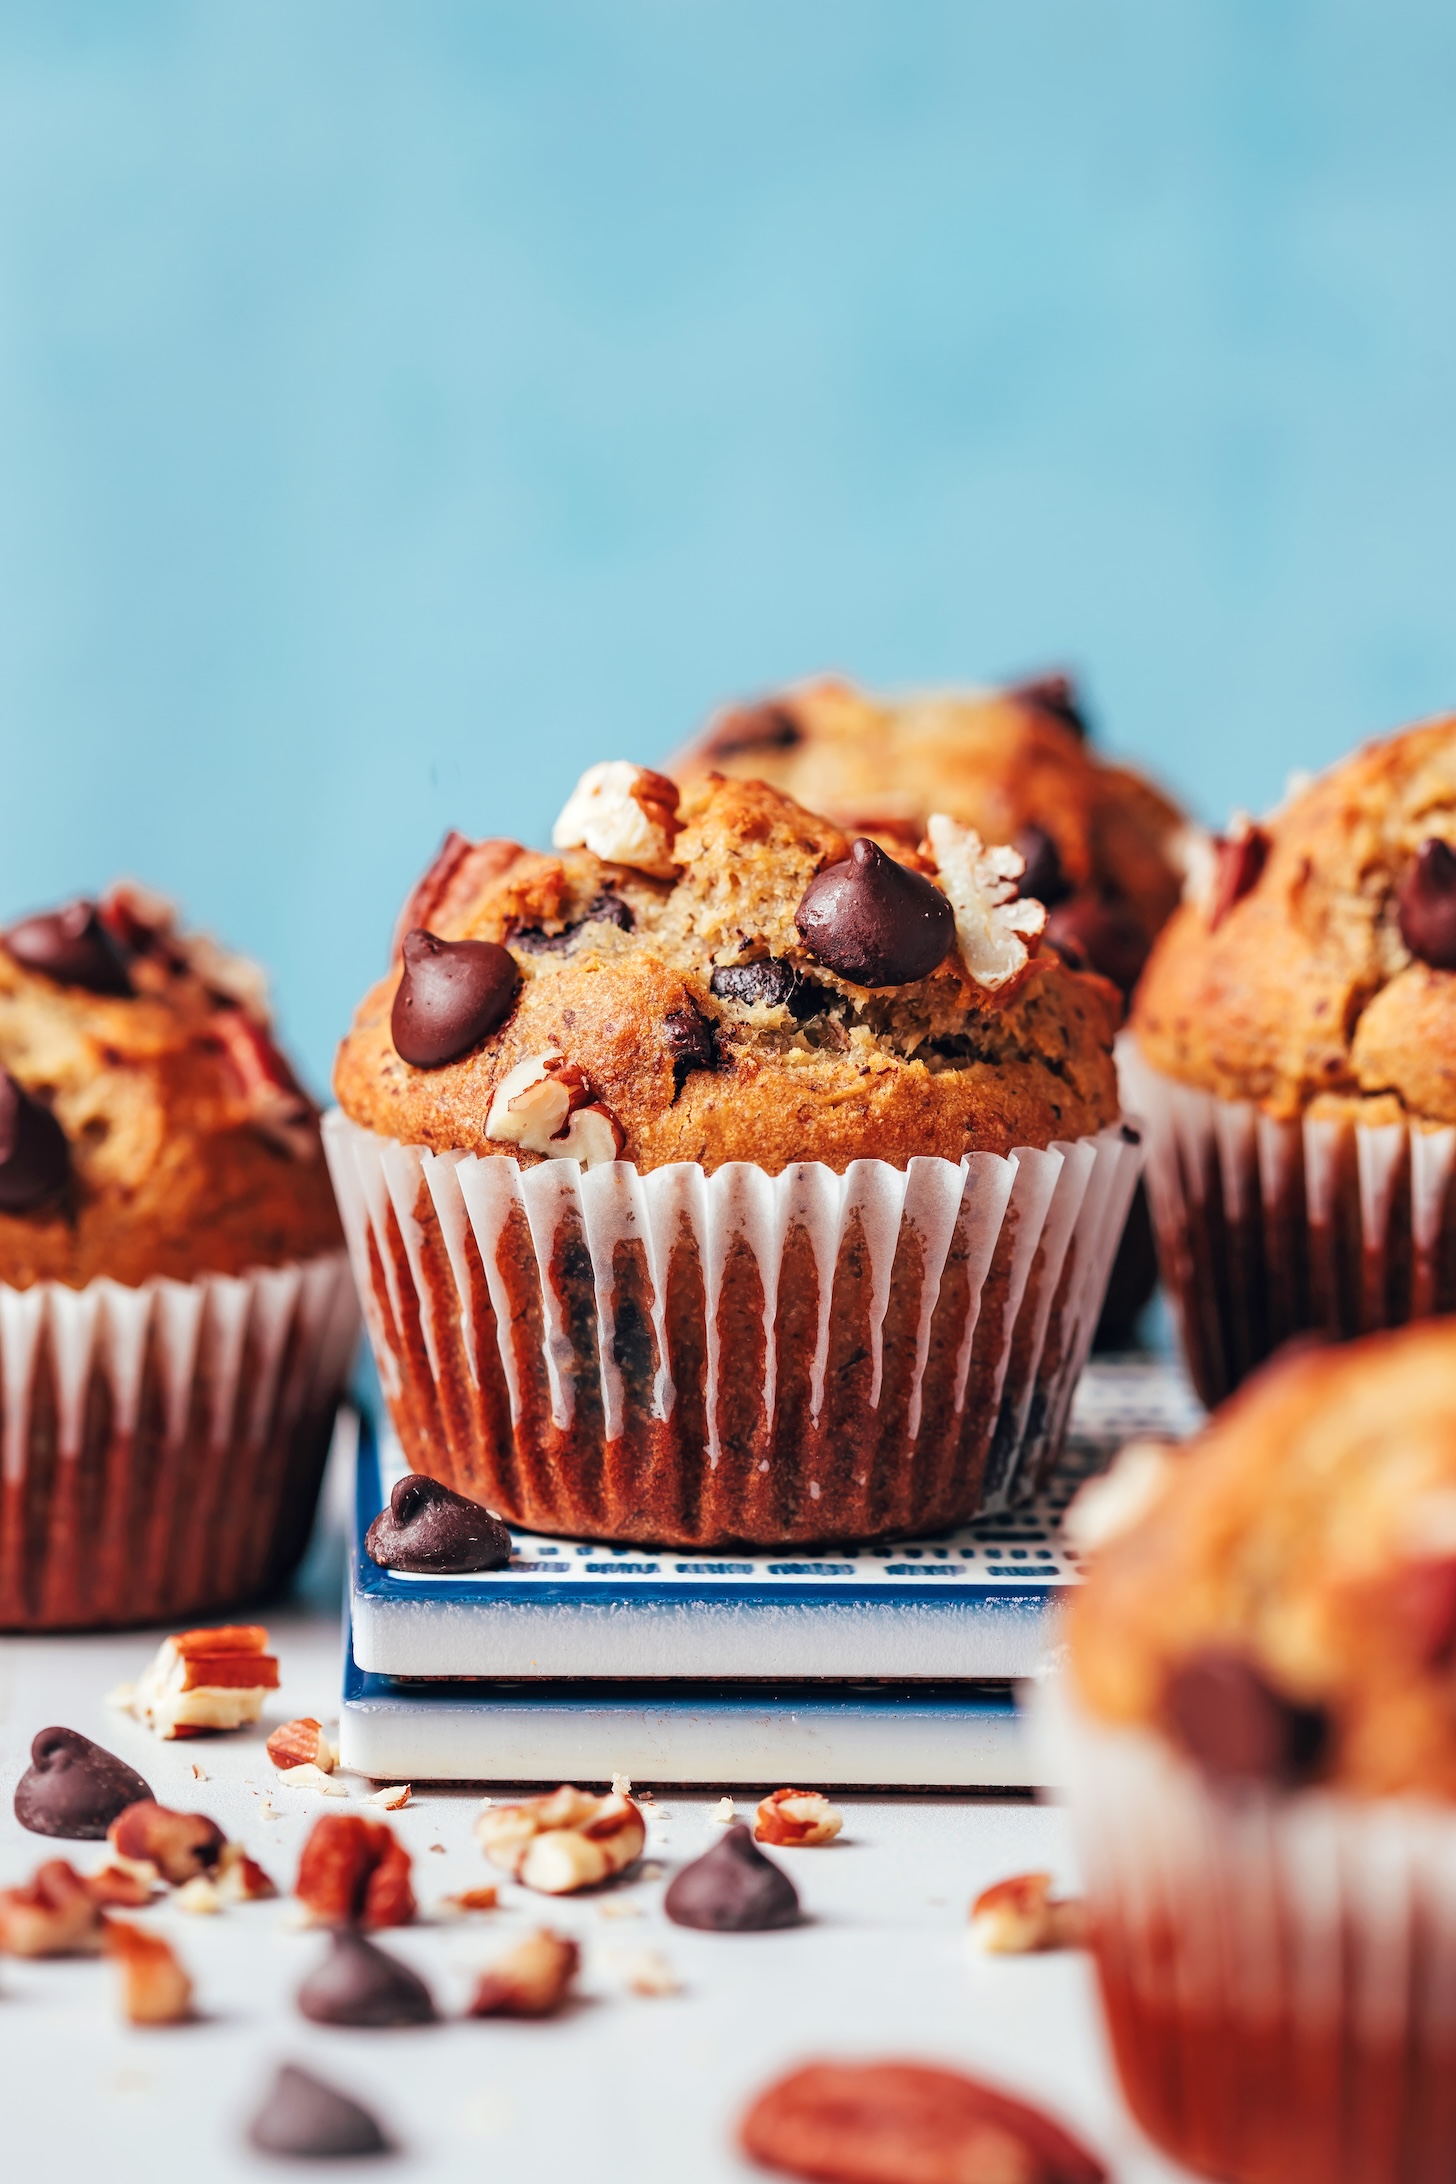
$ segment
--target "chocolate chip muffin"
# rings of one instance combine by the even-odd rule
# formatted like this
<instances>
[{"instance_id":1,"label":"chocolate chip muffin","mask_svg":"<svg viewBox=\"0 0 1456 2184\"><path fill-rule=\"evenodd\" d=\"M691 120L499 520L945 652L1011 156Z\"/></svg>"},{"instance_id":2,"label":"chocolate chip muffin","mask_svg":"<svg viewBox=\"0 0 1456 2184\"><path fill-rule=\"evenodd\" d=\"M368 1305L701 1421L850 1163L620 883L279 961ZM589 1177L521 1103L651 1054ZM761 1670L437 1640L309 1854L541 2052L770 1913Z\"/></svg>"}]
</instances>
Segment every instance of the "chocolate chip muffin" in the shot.
<instances>
[{"instance_id":1,"label":"chocolate chip muffin","mask_svg":"<svg viewBox=\"0 0 1456 2184\"><path fill-rule=\"evenodd\" d=\"M1143 1509L1099 1549L1069 1618L1072 1693L1065 1731L1104 1998L1124 2087L1140 2121L1180 2162L1246 2184L1347 2178L1352 2145L1363 2148L1360 2174L1398 2179L1445 2175L1456 2165L1456 2114L1444 2093L1452 2062L1445 1996L1456 1973L1456 1933L1447 1913L1456 1821L1456 1323L1435 1321L1337 1348L1309 1348L1268 1365L1142 1488Z\"/></svg>"},{"instance_id":2,"label":"chocolate chip muffin","mask_svg":"<svg viewBox=\"0 0 1456 2184\"><path fill-rule=\"evenodd\" d=\"M22 918L0 934L0 1338L5 1366L6 1481L0 1499L0 1628L103 1625L210 1611L277 1581L301 1552L355 1324L341 1235L314 1111L273 1040L260 973L179 925L162 900L127 884L101 898Z\"/></svg>"},{"instance_id":3,"label":"chocolate chip muffin","mask_svg":"<svg viewBox=\"0 0 1456 2184\"><path fill-rule=\"evenodd\" d=\"M396 965L362 1004L335 1070L341 1114L325 1131L386 1390L410 1462L459 1491L535 1528L679 1544L857 1537L955 1521L987 1499L1027 1490L1054 1450L1138 1157L1117 1124L1114 990L1040 945L1044 907L1017 897L1021 860L939 815L914 852L850 837L765 784L709 777L684 802L665 777L617 761L591 769L561 815L550 854L452 836L405 908Z\"/></svg>"},{"instance_id":4,"label":"chocolate chip muffin","mask_svg":"<svg viewBox=\"0 0 1456 2184\"><path fill-rule=\"evenodd\" d=\"M710 767L732 776L759 776L841 824L902 852L918 844L931 811L944 812L990 841L1012 843L1025 859L1019 892L1046 904L1045 942L1074 963L1093 967L1130 995L1154 938L1178 903L1191 833L1175 804L1136 771L1106 759L1091 743L1082 706L1068 677L1053 675L1001 689L875 699L840 680L824 679L724 712L666 767L678 780L694 780ZM1154 1287L1156 1266L1146 1201L1141 1189L1135 1196L1104 1309L1099 1347L1125 1346Z\"/></svg>"},{"instance_id":5,"label":"chocolate chip muffin","mask_svg":"<svg viewBox=\"0 0 1456 2184\"><path fill-rule=\"evenodd\" d=\"M1148 1117L1152 1149L1149 1177L1164 1269L1199 1392L1213 1402L1291 1333L1312 1326L1341 1337L1456 1308L1456 1228L1450 1204L1456 1125L1456 721L1447 719L1372 744L1325 775L1260 825L1244 819L1219 844L1203 885L1171 922L1152 956L1134 1008L1131 1104Z\"/></svg>"}]
</instances>

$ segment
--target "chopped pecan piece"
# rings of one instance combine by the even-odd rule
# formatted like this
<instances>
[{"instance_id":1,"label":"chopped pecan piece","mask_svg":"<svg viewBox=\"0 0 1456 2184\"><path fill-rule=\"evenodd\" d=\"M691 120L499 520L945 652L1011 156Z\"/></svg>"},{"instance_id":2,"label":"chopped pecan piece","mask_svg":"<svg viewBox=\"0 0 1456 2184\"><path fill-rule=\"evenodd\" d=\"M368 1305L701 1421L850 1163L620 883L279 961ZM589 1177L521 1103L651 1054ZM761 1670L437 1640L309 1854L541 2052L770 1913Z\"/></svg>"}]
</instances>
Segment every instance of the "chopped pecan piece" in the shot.
<instances>
[{"instance_id":1,"label":"chopped pecan piece","mask_svg":"<svg viewBox=\"0 0 1456 2184\"><path fill-rule=\"evenodd\" d=\"M308 1716L280 1726L267 1738L266 1748L269 1758L280 1771L312 1763L325 1773L332 1772L337 1763L337 1752L317 1721Z\"/></svg>"},{"instance_id":2,"label":"chopped pecan piece","mask_svg":"<svg viewBox=\"0 0 1456 2184\"><path fill-rule=\"evenodd\" d=\"M119 1865L144 1877L152 1875L177 1888L215 1868L226 1839L219 1825L203 1814L174 1812L153 1801L140 1801L126 1808L109 1827L108 1841Z\"/></svg>"},{"instance_id":3,"label":"chopped pecan piece","mask_svg":"<svg viewBox=\"0 0 1456 2184\"><path fill-rule=\"evenodd\" d=\"M122 2004L124 2016L133 2024L162 2024L183 2021L191 2014L192 1982L168 1942L126 1921L111 1918L105 1925L105 1949L119 1964L122 1975Z\"/></svg>"},{"instance_id":4,"label":"chopped pecan piece","mask_svg":"<svg viewBox=\"0 0 1456 2184\"><path fill-rule=\"evenodd\" d=\"M975 1899L970 1911L970 1933L975 1944L989 1953L1030 1953L1086 1944L1085 1908L1079 1899L1053 1897L1051 1875L1039 1871L1015 1875L990 1886Z\"/></svg>"},{"instance_id":5,"label":"chopped pecan piece","mask_svg":"<svg viewBox=\"0 0 1456 2184\"><path fill-rule=\"evenodd\" d=\"M26 1885L0 1891L0 1952L22 1957L39 1957L97 1953L101 1949L104 1924L100 1901L89 1884L63 1859L42 1862Z\"/></svg>"},{"instance_id":6,"label":"chopped pecan piece","mask_svg":"<svg viewBox=\"0 0 1456 2184\"><path fill-rule=\"evenodd\" d=\"M645 1842L645 1826L638 1806L626 1795L595 1796L565 1785L552 1793L514 1805L486 1808L475 1821L475 1836L488 1860L539 1892L562 1894L592 1886L626 1869L640 1854Z\"/></svg>"},{"instance_id":7,"label":"chopped pecan piece","mask_svg":"<svg viewBox=\"0 0 1456 2184\"><path fill-rule=\"evenodd\" d=\"M149 1668L124 1701L132 1713L164 1740L239 1727L258 1720L267 1692L279 1686L278 1660L267 1652L268 1632L257 1625L185 1632L164 1641Z\"/></svg>"},{"instance_id":8,"label":"chopped pecan piece","mask_svg":"<svg viewBox=\"0 0 1456 2184\"><path fill-rule=\"evenodd\" d=\"M843 1818L822 1793L783 1788L770 1794L758 1805L754 1832L756 1840L780 1847L812 1847L832 1841L842 1830Z\"/></svg>"},{"instance_id":9,"label":"chopped pecan piece","mask_svg":"<svg viewBox=\"0 0 1456 2184\"><path fill-rule=\"evenodd\" d=\"M410 1923L416 1908L410 1881L411 1857L386 1824L355 1814L327 1814L317 1821L302 1851L295 1892L317 1923L377 1928Z\"/></svg>"},{"instance_id":10,"label":"chopped pecan piece","mask_svg":"<svg viewBox=\"0 0 1456 2184\"><path fill-rule=\"evenodd\" d=\"M576 1941L542 1928L509 1950L481 1975L467 2013L472 2016L540 2017L553 2013L563 2003L579 1968L580 1951Z\"/></svg>"}]
</instances>

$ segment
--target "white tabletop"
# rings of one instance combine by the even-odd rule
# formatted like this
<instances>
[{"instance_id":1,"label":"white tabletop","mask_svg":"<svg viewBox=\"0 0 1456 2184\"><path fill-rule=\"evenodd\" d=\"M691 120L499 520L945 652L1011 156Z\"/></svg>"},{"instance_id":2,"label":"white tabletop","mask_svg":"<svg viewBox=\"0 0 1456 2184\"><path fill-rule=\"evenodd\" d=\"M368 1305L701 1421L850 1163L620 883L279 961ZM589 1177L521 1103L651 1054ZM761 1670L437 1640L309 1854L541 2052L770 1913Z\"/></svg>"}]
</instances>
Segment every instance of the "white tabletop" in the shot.
<instances>
[{"instance_id":1,"label":"white tabletop","mask_svg":"<svg viewBox=\"0 0 1456 2184\"><path fill-rule=\"evenodd\" d=\"M500 1911L463 1920L431 1917L443 1894L495 1878L471 1839L474 1793L423 1789L393 1823L414 1855L421 1923L382 1938L429 1979L443 2013L459 2010L480 1967L517 1935L547 1922L583 1943L582 2001L550 2022L469 2021L398 2033L322 2029L297 2014L293 1992L324 1946L318 1933L299 1930L289 1896L203 1919L160 1904L140 1915L174 1941L195 1979L200 2020L181 2028L131 2029L120 2022L109 1963L0 1959L0 2100L7 2175L55 2178L260 2178L275 2168L245 2146L243 2123L276 2062L295 2059L365 2099L403 2149L379 2174L559 2184L700 2184L759 2175L733 2152L733 2121L756 2090L807 2056L925 2058L980 2073L1047 2106L1098 2149L1116 2178L1147 2184L1181 2175L1147 2148L1122 2110L1106 2057L1087 1959L1078 1953L1005 1960L972 1955L966 1943L966 1905L982 1886L1011 1872L1042 1866L1075 1883L1060 1812L998 1795L844 1799L845 1832L832 1847L779 1853L801 1892L807 1923L784 1933L716 1937L673 1927L660 1911L665 1875L718 1839L713 1795L662 1794L650 1807L647 1873L604 1895L549 1901L505 1883ZM165 1804L209 1812L289 1889L305 1833L321 1811L352 1808L279 1787L262 1745L268 1721L337 1714L338 1621L305 1602L269 1619L284 1678L261 1731L164 1745L105 1704L105 1693L145 1665L153 1635L0 1641L0 1883L18 1882L54 1849L86 1870L101 1862L101 1845L53 1845L20 1829L10 1804L34 1731L53 1722L78 1728L136 1764ZM668 1960L682 1991L649 1999L626 1988L623 1960L651 1948ZM331 1598L338 1560L314 1556L314 1600Z\"/></svg>"}]
</instances>

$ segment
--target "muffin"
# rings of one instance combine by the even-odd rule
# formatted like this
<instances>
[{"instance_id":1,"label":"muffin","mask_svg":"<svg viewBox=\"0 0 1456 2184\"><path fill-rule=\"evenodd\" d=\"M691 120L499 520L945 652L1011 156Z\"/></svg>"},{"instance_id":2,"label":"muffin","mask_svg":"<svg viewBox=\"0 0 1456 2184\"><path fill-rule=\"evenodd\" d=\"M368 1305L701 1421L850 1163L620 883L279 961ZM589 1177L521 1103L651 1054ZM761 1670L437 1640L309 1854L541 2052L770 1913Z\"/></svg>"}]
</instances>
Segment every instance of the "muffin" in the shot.
<instances>
[{"instance_id":1,"label":"muffin","mask_svg":"<svg viewBox=\"0 0 1456 2184\"><path fill-rule=\"evenodd\" d=\"M1137 772L1104 759L1091 745L1077 696L1067 677L1055 675L999 690L923 694L889 700L870 697L840 680L821 680L721 714L666 770L684 781L711 767L729 775L758 775L855 832L864 832L890 848L915 848L931 811L944 811L988 840L1014 843L1026 861L1020 889L1048 906L1045 940L1074 962L1095 968L1130 995L1155 936L1179 902L1188 830L1179 809ZM1155 1284L1156 1268L1146 1198L1136 1192L1097 1337L1100 1348L1126 1344Z\"/></svg>"},{"instance_id":2,"label":"muffin","mask_svg":"<svg viewBox=\"0 0 1456 2184\"><path fill-rule=\"evenodd\" d=\"M1098 1549L1069 1617L1070 1684L1060 1725L1103 1999L1124 2092L1142 2127L1181 2163L1240 2184L1333 2184L1350 2177L1397 2184L1456 2174L1456 2026L1450 2003L1456 1982L1456 1322L1433 1321L1338 1348L1310 1347L1265 1367L1183 1452L1139 1473L1142 1503Z\"/></svg>"},{"instance_id":3,"label":"muffin","mask_svg":"<svg viewBox=\"0 0 1456 2184\"><path fill-rule=\"evenodd\" d=\"M685 800L665 777L614 761L592 769L561 814L552 854L453 836L404 909L397 962L364 1001L339 1055L326 1141L390 1409L410 1463L531 1529L682 1546L862 1538L951 1523L1029 1489L1056 1449L1141 1151L1117 1122L1114 990L1040 946L1041 906L1014 897L1020 859L940 817L921 851L889 856L763 784L708 777Z\"/></svg>"},{"instance_id":4,"label":"muffin","mask_svg":"<svg viewBox=\"0 0 1456 2184\"><path fill-rule=\"evenodd\" d=\"M1373 744L1332 770L1261 825L1242 821L1219 846L1204 888L1175 915L1154 950L1134 1004L1126 1100L1148 1122L1150 1188L1163 1270L1199 1394L1213 1404L1293 1332L1313 1327L1340 1338L1456 1308L1456 1229L1450 1209L1456 1114L1456 721L1448 719Z\"/></svg>"},{"instance_id":5,"label":"muffin","mask_svg":"<svg viewBox=\"0 0 1456 2184\"><path fill-rule=\"evenodd\" d=\"M161 898L124 884L100 899L21 919L0 935L0 1352L4 1453L0 1511L0 1629L112 1626L213 1612L273 1586L293 1568L305 1542L339 1392L352 1354L358 1318L314 1111L272 1040L260 973L202 937L183 933Z\"/></svg>"}]
</instances>

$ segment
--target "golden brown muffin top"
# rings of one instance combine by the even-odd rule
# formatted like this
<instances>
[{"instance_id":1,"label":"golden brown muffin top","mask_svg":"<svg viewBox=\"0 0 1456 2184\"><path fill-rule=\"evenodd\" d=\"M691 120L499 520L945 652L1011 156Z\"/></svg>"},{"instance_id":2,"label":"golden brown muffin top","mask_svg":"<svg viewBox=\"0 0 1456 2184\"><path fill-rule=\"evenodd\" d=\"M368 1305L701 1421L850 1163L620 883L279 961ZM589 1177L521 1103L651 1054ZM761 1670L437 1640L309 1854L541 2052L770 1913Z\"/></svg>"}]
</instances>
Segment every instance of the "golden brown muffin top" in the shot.
<instances>
[{"instance_id":1,"label":"golden brown muffin top","mask_svg":"<svg viewBox=\"0 0 1456 2184\"><path fill-rule=\"evenodd\" d=\"M1319 1779L1373 1795L1415 1790L1456 1799L1456 1321L1430 1321L1343 1347L1289 1353L1249 1381L1194 1440L1164 1463L1143 1514L1100 1548L1069 1613L1074 1682L1083 1701L1103 1721L1156 1728L1218 1775L1286 1784Z\"/></svg>"},{"instance_id":2,"label":"golden brown muffin top","mask_svg":"<svg viewBox=\"0 0 1456 2184\"><path fill-rule=\"evenodd\" d=\"M1319 1100L1319 1112L1349 1110L1376 1122L1410 1116L1442 1125L1456 1120L1456 721L1448 718L1372 743L1322 777L1260 826L1247 825L1222 845L1203 899L1183 905L1155 948L1139 990L1133 1021L1141 1049L1156 1069L1225 1098L1256 1101L1278 1117L1295 1118Z\"/></svg>"},{"instance_id":3,"label":"golden brown muffin top","mask_svg":"<svg viewBox=\"0 0 1456 2184\"><path fill-rule=\"evenodd\" d=\"M321 1150L317 1116L271 1039L260 973L201 937L180 933L168 905L145 890L122 884L100 900L20 920L0 936L0 1282L20 1288L47 1278L78 1287L104 1275L133 1287L156 1275L187 1279L302 1259L340 1244L341 1234Z\"/></svg>"},{"instance_id":4,"label":"golden brown muffin top","mask_svg":"<svg viewBox=\"0 0 1456 2184\"><path fill-rule=\"evenodd\" d=\"M1025 890L1048 904L1050 944L1073 951L1129 992L1153 938L1178 902L1182 881L1178 849L1184 817L1158 789L1131 770L1103 759L1089 744L1074 690L1065 676L1050 676L1001 690L872 697L843 681L826 678L720 714L699 738L666 763L666 771L685 783L713 769L729 776L762 778L853 833L865 833L890 847L916 847L931 812L945 812L991 841L1015 844L1027 859Z\"/></svg>"},{"instance_id":5,"label":"golden brown muffin top","mask_svg":"<svg viewBox=\"0 0 1456 2184\"><path fill-rule=\"evenodd\" d=\"M1015 899L1014 859L945 822L938 853L855 849L838 829L765 784L707 777L684 800L665 778L619 762L592 769L558 821L554 853L453 836L404 909L405 955L365 999L338 1056L334 1087L355 1122L404 1142L520 1157L626 1158L644 1171L672 1162L753 1161L773 1172L802 1159L843 1170L854 1159L997 1152L1093 1133L1118 1115L1111 1045L1120 1009L1108 983L1037 949L1041 906ZM889 955L852 964L866 938Z\"/></svg>"}]
</instances>

